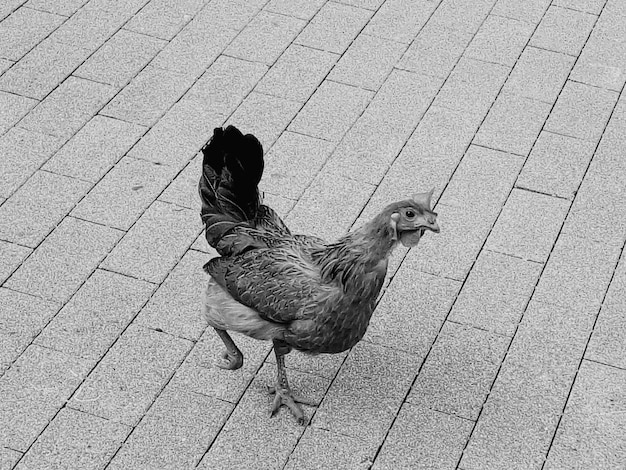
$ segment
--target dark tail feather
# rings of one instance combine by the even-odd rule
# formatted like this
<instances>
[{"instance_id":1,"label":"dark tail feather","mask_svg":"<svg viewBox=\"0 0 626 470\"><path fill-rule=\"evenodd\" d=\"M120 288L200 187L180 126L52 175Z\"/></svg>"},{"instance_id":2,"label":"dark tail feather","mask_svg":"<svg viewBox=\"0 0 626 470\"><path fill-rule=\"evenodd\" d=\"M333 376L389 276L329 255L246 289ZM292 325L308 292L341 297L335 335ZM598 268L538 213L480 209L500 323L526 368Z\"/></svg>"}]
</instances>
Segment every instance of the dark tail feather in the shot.
<instances>
[{"instance_id":1,"label":"dark tail feather","mask_svg":"<svg viewBox=\"0 0 626 470\"><path fill-rule=\"evenodd\" d=\"M203 149L203 171L199 184L199 190L201 201L201 217L206 227L206 239L214 248L224 235L236 225L253 221L257 215L260 205L258 184L261 179L264 166L262 146L256 137L249 134L244 136L235 126L229 126L225 129L215 128L213 137Z\"/></svg>"}]
</instances>

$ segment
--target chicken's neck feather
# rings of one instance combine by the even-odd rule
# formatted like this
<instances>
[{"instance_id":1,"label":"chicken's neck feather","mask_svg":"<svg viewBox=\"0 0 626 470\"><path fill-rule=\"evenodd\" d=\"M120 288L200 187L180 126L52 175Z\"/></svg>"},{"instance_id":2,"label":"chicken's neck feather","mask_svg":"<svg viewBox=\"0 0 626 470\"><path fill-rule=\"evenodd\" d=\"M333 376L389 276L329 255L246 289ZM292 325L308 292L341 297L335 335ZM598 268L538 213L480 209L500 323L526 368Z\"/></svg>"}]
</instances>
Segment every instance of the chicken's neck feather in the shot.
<instances>
[{"instance_id":1,"label":"chicken's neck feather","mask_svg":"<svg viewBox=\"0 0 626 470\"><path fill-rule=\"evenodd\" d=\"M396 244L395 234L389 222L389 214L383 212L362 227L346 235L335 242L327 245L313 253L314 260L318 263L322 275L325 279L339 281L347 292L368 297L377 295L384 281L387 267L387 260Z\"/></svg>"}]
</instances>

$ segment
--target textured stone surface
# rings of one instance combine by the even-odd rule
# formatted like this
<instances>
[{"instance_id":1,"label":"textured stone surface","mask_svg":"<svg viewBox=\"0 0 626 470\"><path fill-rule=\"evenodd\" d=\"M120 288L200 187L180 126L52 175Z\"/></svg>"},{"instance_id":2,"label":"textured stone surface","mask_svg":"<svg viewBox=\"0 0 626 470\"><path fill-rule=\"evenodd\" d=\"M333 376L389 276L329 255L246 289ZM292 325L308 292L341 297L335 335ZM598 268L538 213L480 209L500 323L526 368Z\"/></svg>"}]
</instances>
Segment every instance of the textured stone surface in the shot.
<instances>
[{"instance_id":1,"label":"textured stone surface","mask_svg":"<svg viewBox=\"0 0 626 470\"><path fill-rule=\"evenodd\" d=\"M524 49L533 31L532 25L524 22L500 16L490 15L481 26L464 54L465 56L485 61L493 62L512 67Z\"/></svg>"},{"instance_id":2,"label":"textured stone surface","mask_svg":"<svg viewBox=\"0 0 626 470\"><path fill-rule=\"evenodd\" d=\"M578 55L582 49L597 19L594 15L556 6L551 6L547 11L533 35L530 44L534 46L549 50L560 52L574 56Z\"/></svg>"},{"instance_id":3,"label":"textured stone surface","mask_svg":"<svg viewBox=\"0 0 626 470\"><path fill-rule=\"evenodd\" d=\"M146 282L103 270L96 270L35 340L36 344L76 356L94 360L99 360L134 318L153 292L154 286Z\"/></svg>"},{"instance_id":4,"label":"textured stone surface","mask_svg":"<svg viewBox=\"0 0 626 470\"><path fill-rule=\"evenodd\" d=\"M4 241L0 241L0 284L6 280L32 251L32 250L26 247Z\"/></svg>"},{"instance_id":5,"label":"textured stone surface","mask_svg":"<svg viewBox=\"0 0 626 470\"><path fill-rule=\"evenodd\" d=\"M73 218L67 216L38 247L34 252L6 282L5 286L11 288L47 299L59 301L65 301L72 295L113 247L121 237L122 232Z\"/></svg>"},{"instance_id":6,"label":"textured stone surface","mask_svg":"<svg viewBox=\"0 0 626 470\"><path fill-rule=\"evenodd\" d=\"M173 0L152 0L133 17L125 26L125 28L146 35L158 37L167 40L171 40L193 17L205 4L207 0L186 0L181 2Z\"/></svg>"},{"instance_id":7,"label":"textured stone surface","mask_svg":"<svg viewBox=\"0 0 626 470\"><path fill-rule=\"evenodd\" d=\"M83 469L97 469L108 463L127 436L132 431L130 427L110 421L66 407L61 409L20 462L16 469L40 469L77 467Z\"/></svg>"},{"instance_id":8,"label":"textured stone surface","mask_svg":"<svg viewBox=\"0 0 626 470\"><path fill-rule=\"evenodd\" d=\"M36 100L4 92L0 92L0 134L3 134L12 127L37 104Z\"/></svg>"},{"instance_id":9,"label":"textured stone surface","mask_svg":"<svg viewBox=\"0 0 626 470\"><path fill-rule=\"evenodd\" d=\"M308 20L312 18L326 2L325 0L272 0L263 8L266 10ZM346 4L350 2L342 2Z\"/></svg>"},{"instance_id":10,"label":"textured stone surface","mask_svg":"<svg viewBox=\"0 0 626 470\"><path fill-rule=\"evenodd\" d=\"M551 0L530 0L523 2L519 2L516 0L498 0L493 8L492 13L498 15L523 21L534 24L538 24L551 2Z\"/></svg>"},{"instance_id":11,"label":"textured stone surface","mask_svg":"<svg viewBox=\"0 0 626 470\"><path fill-rule=\"evenodd\" d=\"M593 362L583 361L554 441L547 458L545 469L570 468L615 468L621 466L626 456L623 433L626 408L623 391L626 386L626 371Z\"/></svg>"},{"instance_id":12,"label":"textured stone surface","mask_svg":"<svg viewBox=\"0 0 626 470\"><path fill-rule=\"evenodd\" d=\"M68 404L78 410L130 426L136 425L164 386L191 347L191 342L138 326L133 325L127 329L78 389Z\"/></svg>"},{"instance_id":13,"label":"textured stone surface","mask_svg":"<svg viewBox=\"0 0 626 470\"><path fill-rule=\"evenodd\" d=\"M437 5L436 2L413 2L405 0L387 0L376 13L367 26L364 31L365 33L407 44L411 42L428 19Z\"/></svg>"},{"instance_id":14,"label":"textured stone surface","mask_svg":"<svg viewBox=\"0 0 626 470\"><path fill-rule=\"evenodd\" d=\"M499 253L483 250L480 254L467 279L453 307L448 319L452 321L473 326L480 329L508 336L513 336L529 298L540 274L542 265Z\"/></svg>"}]
</instances>

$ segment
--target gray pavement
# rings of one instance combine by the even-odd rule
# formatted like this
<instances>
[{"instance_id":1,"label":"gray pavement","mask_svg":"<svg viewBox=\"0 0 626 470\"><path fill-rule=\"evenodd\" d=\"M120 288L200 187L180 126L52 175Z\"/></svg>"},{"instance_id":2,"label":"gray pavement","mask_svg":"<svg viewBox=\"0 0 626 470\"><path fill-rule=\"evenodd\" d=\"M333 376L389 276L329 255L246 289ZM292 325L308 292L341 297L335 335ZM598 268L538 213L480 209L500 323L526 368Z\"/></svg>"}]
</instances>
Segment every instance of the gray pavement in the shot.
<instances>
[{"instance_id":1,"label":"gray pavement","mask_svg":"<svg viewBox=\"0 0 626 470\"><path fill-rule=\"evenodd\" d=\"M5 0L0 3L0 469L368 469L626 470L626 95L626 1L616 0ZM293 387L319 404L306 409L312 424L300 428L286 410L270 420L267 388L275 366L267 343L237 337L247 362L235 373L214 366L222 345L200 316L200 296L207 279L200 268L212 254L202 237L196 186L200 170L198 152L218 125L233 124L259 137L266 151L265 199L295 230L333 239L369 218L389 202L434 187L442 234L425 237L417 248L394 252L390 278L364 340L346 354L312 357L294 353L286 358Z\"/></svg>"}]
</instances>

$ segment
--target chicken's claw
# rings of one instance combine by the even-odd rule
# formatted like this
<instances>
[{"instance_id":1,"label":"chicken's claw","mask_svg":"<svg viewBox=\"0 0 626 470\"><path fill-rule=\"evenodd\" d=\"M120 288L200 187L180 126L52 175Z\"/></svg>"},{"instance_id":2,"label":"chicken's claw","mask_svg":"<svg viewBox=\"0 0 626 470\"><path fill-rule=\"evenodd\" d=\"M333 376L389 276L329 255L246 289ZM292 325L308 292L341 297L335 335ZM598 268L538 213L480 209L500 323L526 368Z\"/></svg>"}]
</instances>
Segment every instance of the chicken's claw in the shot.
<instances>
[{"instance_id":1,"label":"chicken's claw","mask_svg":"<svg viewBox=\"0 0 626 470\"><path fill-rule=\"evenodd\" d=\"M217 366L223 369L231 370L235 370L241 368L243 364L243 355L238 352L231 352L227 350L222 352L221 359L217 361Z\"/></svg>"},{"instance_id":2,"label":"chicken's claw","mask_svg":"<svg viewBox=\"0 0 626 470\"><path fill-rule=\"evenodd\" d=\"M271 417L275 416L278 411L283 404L289 408L300 425L306 425L308 421L307 417L298 403L310 406L316 406L317 404L310 400L304 399L293 395L290 389L285 389L269 386L268 390L270 394L276 394L273 401L270 415Z\"/></svg>"}]
</instances>

